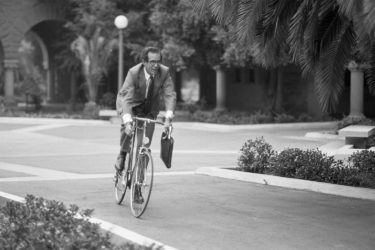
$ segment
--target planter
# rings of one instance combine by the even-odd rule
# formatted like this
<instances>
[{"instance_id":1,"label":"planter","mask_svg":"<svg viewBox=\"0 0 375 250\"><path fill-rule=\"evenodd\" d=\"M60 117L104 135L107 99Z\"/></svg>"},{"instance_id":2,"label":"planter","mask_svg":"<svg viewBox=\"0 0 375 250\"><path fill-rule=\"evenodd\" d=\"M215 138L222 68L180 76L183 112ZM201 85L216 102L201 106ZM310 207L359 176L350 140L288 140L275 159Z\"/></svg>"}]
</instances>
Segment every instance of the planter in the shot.
<instances>
[{"instance_id":1,"label":"planter","mask_svg":"<svg viewBox=\"0 0 375 250\"><path fill-rule=\"evenodd\" d=\"M298 179L275 176L269 175L244 172L236 170L226 169L211 167L205 167L203 168L199 168L195 173L206 175L231 179L248 182L251 182L260 184L276 186L288 188L311 191L328 194L348 197L366 199L371 200L375 200L375 190L367 188L355 187L327 183Z\"/></svg>"}]
</instances>

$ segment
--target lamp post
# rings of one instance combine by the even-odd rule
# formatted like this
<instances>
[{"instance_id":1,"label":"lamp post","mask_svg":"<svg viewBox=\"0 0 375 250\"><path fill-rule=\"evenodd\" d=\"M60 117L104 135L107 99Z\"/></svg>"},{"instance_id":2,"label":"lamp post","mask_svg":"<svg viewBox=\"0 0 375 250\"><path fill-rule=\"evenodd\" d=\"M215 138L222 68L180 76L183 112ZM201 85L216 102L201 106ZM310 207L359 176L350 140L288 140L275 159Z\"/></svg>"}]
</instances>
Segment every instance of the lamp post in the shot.
<instances>
[{"instance_id":1,"label":"lamp post","mask_svg":"<svg viewBox=\"0 0 375 250\"><path fill-rule=\"evenodd\" d=\"M118 91L121 88L123 80L123 28L124 30L127 26L128 24L128 20L124 15L120 15L116 17L114 21L115 26L118 28L119 32L119 54L118 73Z\"/></svg>"}]
</instances>

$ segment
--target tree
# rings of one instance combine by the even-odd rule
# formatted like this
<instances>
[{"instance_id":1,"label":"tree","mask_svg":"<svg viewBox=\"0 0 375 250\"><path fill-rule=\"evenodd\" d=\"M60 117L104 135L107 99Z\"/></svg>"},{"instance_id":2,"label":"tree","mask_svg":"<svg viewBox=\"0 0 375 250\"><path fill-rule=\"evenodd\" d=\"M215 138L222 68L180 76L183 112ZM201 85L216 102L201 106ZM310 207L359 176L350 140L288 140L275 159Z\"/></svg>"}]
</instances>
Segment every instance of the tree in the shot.
<instances>
[{"instance_id":1,"label":"tree","mask_svg":"<svg viewBox=\"0 0 375 250\"><path fill-rule=\"evenodd\" d=\"M163 46L163 50L167 58L175 67L178 71L193 65L199 66L206 65L214 66L219 63L222 52L221 44L214 40L216 34L213 28L216 25L213 19L208 16L200 16L193 9L189 0L152 0L150 4L152 11L150 17L150 26L154 33L159 35L159 38Z\"/></svg>"},{"instance_id":2,"label":"tree","mask_svg":"<svg viewBox=\"0 0 375 250\"><path fill-rule=\"evenodd\" d=\"M85 84L87 87L87 91L88 107L95 107L97 101L98 87L103 76L107 71L107 65L114 48L117 44L115 40L113 39L115 30L112 23L115 16L115 5L111 2L106 0L102 1L74 0L70 0L73 7L73 15L72 19L67 26L73 33L77 35L76 39L72 42L70 47L81 63L82 73L85 79Z\"/></svg>"},{"instance_id":3,"label":"tree","mask_svg":"<svg viewBox=\"0 0 375 250\"><path fill-rule=\"evenodd\" d=\"M151 0L150 5L151 13L149 18L151 31L157 35L161 45L163 54L166 62L176 73L175 78L179 76L178 72L185 69L192 69L199 73L204 72L204 76L207 76L207 71L212 70L213 66L217 65L221 63L221 57L223 53L223 48L220 41L215 40L216 32L214 28L218 24L208 15L199 15L193 9L189 0ZM200 77L200 97L205 98L208 93L204 93L209 89L209 82ZM180 81L176 80L177 99L181 101L180 90L181 86L179 85Z\"/></svg>"},{"instance_id":4,"label":"tree","mask_svg":"<svg viewBox=\"0 0 375 250\"><path fill-rule=\"evenodd\" d=\"M293 61L301 66L304 75L312 74L315 78L316 88L321 107L325 111L331 112L335 110L340 95L344 86L344 71L348 62L353 59L362 60L370 65L370 85L374 86L374 70L375 66L374 53L374 15L375 3L368 0L352 0L348 1L338 0L334 1L328 0L323 1L307 0L289 0L283 1L275 0L265 1L261 0L241 1L209 0L192 0L194 8L201 13L208 9L218 22L225 26L232 25L235 29L235 42L250 46L249 50L251 50L256 62L262 62L266 67L278 59L279 48L288 48L287 53ZM361 51L368 51L366 57Z\"/></svg>"}]
</instances>

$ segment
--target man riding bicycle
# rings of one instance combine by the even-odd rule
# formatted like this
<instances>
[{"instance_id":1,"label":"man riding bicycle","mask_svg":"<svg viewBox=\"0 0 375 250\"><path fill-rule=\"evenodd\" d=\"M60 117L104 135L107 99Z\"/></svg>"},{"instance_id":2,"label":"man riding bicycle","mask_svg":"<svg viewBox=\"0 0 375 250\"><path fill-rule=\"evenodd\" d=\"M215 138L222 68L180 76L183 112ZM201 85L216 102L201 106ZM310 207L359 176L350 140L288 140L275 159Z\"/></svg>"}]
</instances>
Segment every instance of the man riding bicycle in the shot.
<instances>
[{"instance_id":1,"label":"man riding bicycle","mask_svg":"<svg viewBox=\"0 0 375 250\"><path fill-rule=\"evenodd\" d=\"M131 142L131 137L133 116L143 117L152 119L156 119L161 107L160 101L164 102L166 113L165 118L165 126L169 126L172 119L176 103L176 95L173 82L168 67L161 64L162 57L160 49L153 47L147 47L142 51L141 58L142 62L136 65L129 70L123 85L117 94L116 106L118 114L122 117L120 145L120 151L115 164L116 175L115 173L115 180L119 177L124 169L126 154L130 152ZM146 129L146 136L149 140L145 147L150 147L155 127L155 124L149 123ZM138 202L142 202L142 196L141 192L136 190ZM136 138L141 138L143 131L139 131ZM137 149L141 144L140 140L137 140Z\"/></svg>"}]
</instances>

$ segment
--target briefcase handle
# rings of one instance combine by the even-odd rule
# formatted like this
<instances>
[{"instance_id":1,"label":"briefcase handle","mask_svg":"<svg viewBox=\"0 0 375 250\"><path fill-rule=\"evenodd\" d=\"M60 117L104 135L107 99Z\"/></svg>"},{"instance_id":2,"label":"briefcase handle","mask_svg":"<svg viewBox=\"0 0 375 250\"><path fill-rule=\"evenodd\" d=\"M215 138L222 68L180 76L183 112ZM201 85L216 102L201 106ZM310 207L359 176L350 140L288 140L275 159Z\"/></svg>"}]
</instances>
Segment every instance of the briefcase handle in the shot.
<instances>
[{"instance_id":1,"label":"briefcase handle","mask_svg":"<svg viewBox=\"0 0 375 250\"><path fill-rule=\"evenodd\" d=\"M161 139L167 139L165 138L171 139L171 135L173 130L173 128L171 124L169 127L165 129L165 133L166 132L164 137Z\"/></svg>"}]
</instances>

